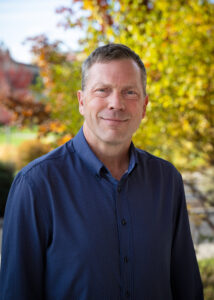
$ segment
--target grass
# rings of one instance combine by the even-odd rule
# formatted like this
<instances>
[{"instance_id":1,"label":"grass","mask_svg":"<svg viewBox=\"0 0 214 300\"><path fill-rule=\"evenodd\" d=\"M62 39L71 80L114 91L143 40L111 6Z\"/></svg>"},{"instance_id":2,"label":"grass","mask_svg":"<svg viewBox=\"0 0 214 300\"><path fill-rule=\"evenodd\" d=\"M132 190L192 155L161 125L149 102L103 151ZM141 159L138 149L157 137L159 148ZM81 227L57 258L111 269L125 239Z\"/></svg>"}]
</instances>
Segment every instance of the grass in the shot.
<instances>
[{"instance_id":1,"label":"grass","mask_svg":"<svg viewBox=\"0 0 214 300\"><path fill-rule=\"evenodd\" d=\"M10 127L0 127L0 162L7 163L14 165L16 171L23 166L23 162L25 163L24 165L37 157L37 155L39 156L46 153L51 150L51 146L49 150L48 145L55 140L54 135L43 138L37 141L37 135L38 129L35 127L31 129L27 128L22 129L15 127L8 128ZM26 162L25 156L28 158Z\"/></svg>"},{"instance_id":2,"label":"grass","mask_svg":"<svg viewBox=\"0 0 214 300\"><path fill-rule=\"evenodd\" d=\"M16 163L18 159L18 148L20 144L27 140L34 140L37 136L37 129L36 127L31 129L27 128L23 129L21 129L17 127L13 127L1 126L0 129L0 161L7 163L9 163L16 164Z\"/></svg>"},{"instance_id":3,"label":"grass","mask_svg":"<svg viewBox=\"0 0 214 300\"><path fill-rule=\"evenodd\" d=\"M20 129L16 127L10 127L12 128L7 127L3 126L5 127L0 127L0 147L4 145L18 146L19 145L24 141L26 140L35 139L37 135L37 129L36 127L32 129L24 128L26 129Z\"/></svg>"}]
</instances>

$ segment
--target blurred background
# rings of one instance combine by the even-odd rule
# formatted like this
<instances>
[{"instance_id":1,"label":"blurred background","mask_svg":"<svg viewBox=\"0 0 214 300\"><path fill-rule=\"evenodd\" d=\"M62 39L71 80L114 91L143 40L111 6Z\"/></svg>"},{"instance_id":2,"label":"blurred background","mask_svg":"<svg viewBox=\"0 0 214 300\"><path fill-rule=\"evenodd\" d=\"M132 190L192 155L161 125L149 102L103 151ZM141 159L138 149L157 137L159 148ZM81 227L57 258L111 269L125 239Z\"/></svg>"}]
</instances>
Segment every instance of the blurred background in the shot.
<instances>
[{"instance_id":1,"label":"blurred background","mask_svg":"<svg viewBox=\"0 0 214 300\"><path fill-rule=\"evenodd\" d=\"M0 0L0 217L1 237L5 205L9 189L14 177L20 169L32 160L44 154L74 137L83 123L78 111L76 92L81 87L81 63L96 46L111 42L123 43L132 48L142 59L147 69L148 83L147 91L150 101L146 117L133 139L136 146L172 162L182 174L184 180L192 234L204 284L205 300L214 300L214 81L214 1L192 0L136 0L123 1L112 0Z\"/></svg>"}]
</instances>

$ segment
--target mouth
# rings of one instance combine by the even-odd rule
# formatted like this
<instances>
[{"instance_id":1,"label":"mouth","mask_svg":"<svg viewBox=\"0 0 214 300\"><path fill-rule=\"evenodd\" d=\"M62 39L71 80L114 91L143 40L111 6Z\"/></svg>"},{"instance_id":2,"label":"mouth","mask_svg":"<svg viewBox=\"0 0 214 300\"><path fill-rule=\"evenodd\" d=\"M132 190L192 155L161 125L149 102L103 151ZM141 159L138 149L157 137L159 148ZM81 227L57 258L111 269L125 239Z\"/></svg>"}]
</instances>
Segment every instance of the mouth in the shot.
<instances>
[{"instance_id":1,"label":"mouth","mask_svg":"<svg viewBox=\"0 0 214 300\"><path fill-rule=\"evenodd\" d=\"M124 119L110 118L101 117L101 119L109 123L116 124L124 123L128 121L128 119Z\"/></svg>"}]
</instances>

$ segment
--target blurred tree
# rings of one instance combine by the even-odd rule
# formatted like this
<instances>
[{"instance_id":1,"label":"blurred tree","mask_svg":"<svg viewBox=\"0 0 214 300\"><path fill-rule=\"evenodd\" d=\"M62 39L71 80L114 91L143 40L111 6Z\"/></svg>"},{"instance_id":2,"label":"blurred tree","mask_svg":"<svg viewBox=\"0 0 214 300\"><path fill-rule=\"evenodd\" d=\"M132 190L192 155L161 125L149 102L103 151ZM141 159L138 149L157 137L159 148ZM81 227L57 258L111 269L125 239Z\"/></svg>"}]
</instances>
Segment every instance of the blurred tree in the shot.
<instances>
[{"instance_id":1,"label":"blurred tree","mask_svg":"<svg viewBox=\"0 0 214 300\"><path fill-rule=\"evenodd\" d=\"M34 38L32 50L36 56L44 82L43 90L51 107L51 114L54 121L49 128L44 127L43 131L59 130L62 135L67 134L66 139L76 134L81 125L82 121L78 111L76 92L80 85L80 62L86 58L97 46L112 42L125 44L134 50L144 61L148 75L148 92L150 100L146 117L133 138L136 146L169 160L181 170L197 170L214 165L214 87L213 83L214 73L214 44L213 40L214 26L214 4L207 0L177 0L173 1L163 0L90 0L71 0L71 7L62 7L57 10L63 17L63 24L65 28L77 28L84 33L84 38L79 39L80 53L69 57L68 53L63 54L60 50L60 42L52 43L44 36ZM203 203L208 199L189 180L189 185L194 195L199 198Z\"/></svg>"},{"instance_id":2,"label":"blurred tree","mask_svg":"<svg viewBox=\"0 0 214 300\"><path fill-rule=\"evenodd\" d=\"M142 123L134 138L135 144L139 147L166 158L173 162L176 166L182 169L194 169L199 166L214 165L214 87L213 83L214 73L214 45L213 41L214 25L214 4L208 1L190 0L186 1L180 0L171 1L163 0L156 1L142 0L128 0L124 1L114 0L73 0L70 8L60 8L57 12L63 14L65 27L77 27L85 32L85 37L79 41L83 51L83 59L98 45L108 42L124 43L138 53L145 63L148 74L148 92L150 99L150 104L148 108L148 116ZM82 13L76 14L74 8L76 4Z\"/></svg>"},{"instance_id":3,"label":"blurred tree","mask_svg":"<svg viewBox=\"0 0 214 300\"><path fill-rule=\"evenodd\" d=\"M46 97L43 100L47 105L51 113L51 118L50 122L45 123L40 126L40 134L46 134L50 132L58 134L62 139L60 139L60 143L62 143L69 139L77 133L82 123L82 118L78 112L78 102L76 96L76 91L80 88L81 68L78 56L70 53L62 53L60 50L60 42L58 41L51 43L46 36L43 35L28 39L32 44L32 51L35 56L35 60L40 69L40 74L43 80L43 86L39 83L37 86L37 91L40 91Z\"/></svg>"}]
</instances>

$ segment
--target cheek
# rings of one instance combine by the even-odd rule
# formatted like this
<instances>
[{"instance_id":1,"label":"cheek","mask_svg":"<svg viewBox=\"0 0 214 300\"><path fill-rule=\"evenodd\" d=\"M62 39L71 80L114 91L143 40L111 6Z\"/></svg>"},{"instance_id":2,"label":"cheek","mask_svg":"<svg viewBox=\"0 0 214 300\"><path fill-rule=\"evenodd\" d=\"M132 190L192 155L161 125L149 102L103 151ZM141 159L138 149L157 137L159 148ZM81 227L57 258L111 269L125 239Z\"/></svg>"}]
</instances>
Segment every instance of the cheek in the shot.
<instances>
[{"instance_id":1,"label":"cheek","mask_svg":"<svg viewBox=\"0 0 214 300\"><path fill-rule=\"evenodd\" d=\"M87 106L87 110L90 111L91 114L95 114L101 111L105 108L106 108L105 102L99 99L95 99L91 100L90 102L88 102Z\"/></svg>"},{"instance_id":2,"label":"cheek","mask_svg":"<svg viewBox=\"0 0 214 300\"><path fill-rule=\"evenodd\" d=\"M128 110L134 115L139 116L143 114L143 104L139 103L131 103L133 104L129 105Z\"/></svg>"},{"instance_id":3,"label":"cheek","mask_svg":"<svg viewBox=\"0 0 214 300\"><path fill-rule=\"evenodd\" d=\"M93 99L85 102L84 103L79 109L79 110L81 114L82 115L83 115L85 119L95 119L97 114L101 109L100 108L100 104L99 106L98 102Z\"/></svg>"}]
</instances>

